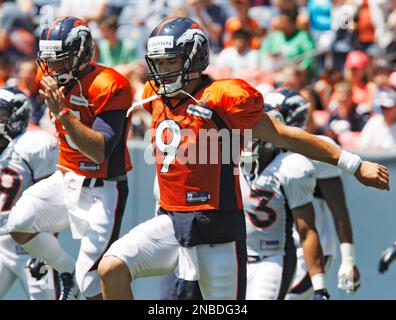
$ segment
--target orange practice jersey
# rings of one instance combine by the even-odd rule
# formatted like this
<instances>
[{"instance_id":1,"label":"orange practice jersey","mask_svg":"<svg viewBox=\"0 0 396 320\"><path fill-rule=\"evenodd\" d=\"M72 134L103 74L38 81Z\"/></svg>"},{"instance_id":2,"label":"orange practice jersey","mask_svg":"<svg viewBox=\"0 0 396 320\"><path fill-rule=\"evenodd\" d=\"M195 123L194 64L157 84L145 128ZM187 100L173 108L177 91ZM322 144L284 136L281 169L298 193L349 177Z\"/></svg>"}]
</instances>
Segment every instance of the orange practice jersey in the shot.
<instances>
[{"instance_id":1,"label":"orange practice jersey","mask_svg":"<svg viewBox=\"0 0 396 320\"><path fill-rule=\"evenodd\" d=\"M157 164L157 172L160 191L160 206L166 210L171 211L229 210L243 208L238 177L235 173L238 164L234 162L228 165L221 161L221 143L213 144L202 138L201 129L211 130L217 132L224 127L231 129L239 129L243 135L243 129L251 129L263 115L263 98L261 94L243 80L235 79L210 81L193 96L198 100L205 103L200 105L191 98L181 105L171 109L165 103L164 98L159 98L144 104L144 108L152 114L152 141ZM178 157L172 148L177 148L180 154L186 155L191 149L196 151L195 162L187 161ZM156 94L147 82L143 94L143 99ZM214 149L217 149L218 159L217 163L210 163L210 158ZM207 152L206 163L200 162L200 154ZM237 144L237 150L239 156L241 149L241 145ZM204 140L206 145L202 145Z\"/></svg>"},{"instance_id":2,"label":"orange practice jersey","mask_svg":"<svg viewBox=\"0 0 396 320\"><path fill-rule=\"evenodd\" d=\"M74 115L78 117L82 123L88 127L92 127L95 117L106 111L117 110L126 110L132 105L132 96L131 87L128 80L113 69L92 63L94 70L84 76L80 80L82 88L82 98L79 85L77 82L66 95L66 105ZM65 167L83 176L94 178L109 178L109 158L100 164L93 163L93 160L87 157L80 152L69 136L59 120L55 118L55 125L59 142L59 162L60 168ZM132 167L126 142L131 119L129 118L125 129L124 142L125 146L122 151L123 155L119 164L124 166L124 172L129 171Z\"/></svg>"}]
</instances>

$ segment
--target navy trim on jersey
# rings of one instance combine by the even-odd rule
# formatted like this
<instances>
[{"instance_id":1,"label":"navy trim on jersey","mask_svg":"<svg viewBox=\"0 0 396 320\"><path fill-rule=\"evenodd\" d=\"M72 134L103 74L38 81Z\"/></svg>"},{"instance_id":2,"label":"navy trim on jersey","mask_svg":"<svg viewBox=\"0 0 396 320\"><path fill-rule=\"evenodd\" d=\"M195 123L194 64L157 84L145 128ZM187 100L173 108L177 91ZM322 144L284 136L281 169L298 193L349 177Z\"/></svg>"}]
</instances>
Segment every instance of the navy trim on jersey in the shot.
<instances>
[{"instance_id":1,"label":"navy trim on jersey","mask_svg":"<svg viewBox=\"0 0 396 320\"><path fill-rule=\"evenodd\" d=\"M187 212L168 211L160 207L158 210L157 215L166 214L171 218L176 238L181 246L186 247L202 244L223 243L246 239L246 227L244 215L242 209L233 211L217 210L210 210Z\"/></svg>"},{"instance_id":2,"label":"navy trim on jersey","mask_svg":"<svg viewBox=\"0 0 396 320\"><path fill-rule=\"evenodd\" d=\"M227 162L226 164L222 163L221 166L220 189L219 210L238 210L237 202L237 198L235 190L235 182L234 169L238 167L233 163L232 157L232 153L230 151L230 159L226 159L229 161L221 161L223 162ZM210 107L206 106L206 108L212 111L213 113L211 118L218 128L219 130L224 129L228 130L231 138L230 142L230 146L233 146L233 138L232 131L228 127L223 119ZM219 150L221 147L221 143L219 143Z\"/></svg>"},{"instance_id":3,"label":"navy trim on jersey","mask_svg":"<svg viewBox=\"0 0 396 320\"><path fill-rule=\"evenodd\" d=\"M283 258L283 265L282 276L279 293L278 294L277 300L284 300L286 295L287 294L289 289L292 284L293 278L296 270L297 262L296 250L286 250L284 255Z\"/></svg>"},{"instance_id":4,"label":"navy trim on jersey","mask_svg":"<svg viewBox=\"0 0 396 320\"><path fill-rule=\"evenodd\" d=\"M285 248L284 246L285 251L289 250L293 250L296 251L296 247L294 242L293 233L293 228L294 220L293 215L289 206L287 197L286 196L283 186L281 184L280 189L284 197L285 201L286 220L285 233L286 237L285 242Z\"/></svg>"},{"instance_id":5,"label":"navy trim on jersey","mask_svg":"<svg viewBox=\"0 0 396 320\"><path fill-rule=\"evenodd\" d=\"M35 179L33 170L29 163L29 162L19 155L19 153L15 151L15 148L14 150L20 157L23 162L27 167L30 173L33 184L37 182L39 179L37 180Z\"/></svg>"},{"instance_id":6,"label":"navy trim on jersey","mask_svg":"<svg viewBox=\"0 0 396 320\"><path fill-rule=\"evenodd\" d=\"M246 239L241 239L243 240L237 240L235 243L236 252L237 260L237 294L236 299L239 300L246 300L247 275L247 252Z\"/></svg>"},{"instance_id":7,"label":"navy trim on jersey","mask_svg":"<svg viewBox=\"0 0 396 320\"><path fill-rule=\"evenodd\" d=\"M297 261L296 249L293 236L293 225L294 221L292 213L290 208L288 202L284 189L282 185L280 185L280 189L284 197L285 201L286 222L285 229L285 247L284 245L285 254L283 257L283 264L282 277L279 294L278 295L277 300L284 300L285 297L292 283L293 277L296 269Z\"/></svg>"},{"instance_id":8,"label":"navy trim on jersey","mask_svg":"<svg viewBox=\"0 0 396 320\"><path fill-rule=\"evenodd\" d=\"M318 184L316 184L313 195L314 195L315 198L321 199L323 200L324 199L323 194Z\"/></svg>"},{"instance_id":9,"label":"navy trim on jersey","mask_svg":"<svg viewBox=\"0 0 396 320\"><path fill-rule=\"evenodd\" d=\"M108 165L107 174L107 178L112 178L127 174L126 173L125 166L125 160L126 146L125 142L127 133L127 131L125 127L127 122L127 118L125 116L127 111L119 110L118 116L123 113L124 115L123 119L118 119L119 122L117 124L119 128L116 129L116 135L119 134L118 140L116 142L113 147L110 146L107 148L112 149L107 159L107 167ZM111 119L115 121L110 125L113 129L116 124L116 119ZM113 114L113 111L108 111L109 113Z\"/></svg>"},{"instance_id":10,"label":"navy trim on jersey","mask_svg":"<svg viewBox=\"0 0 396 320\"><path fill-rule=\"evenodd\" d=\"M102 134L104 138L105 142L105 158L107 159L114 149L117 144L120 140L124 133L125 127L126 110L110 110L112 111L107 111L100 114L96 117L92 125L92 129Z\"/></svg>"}]
</instances>

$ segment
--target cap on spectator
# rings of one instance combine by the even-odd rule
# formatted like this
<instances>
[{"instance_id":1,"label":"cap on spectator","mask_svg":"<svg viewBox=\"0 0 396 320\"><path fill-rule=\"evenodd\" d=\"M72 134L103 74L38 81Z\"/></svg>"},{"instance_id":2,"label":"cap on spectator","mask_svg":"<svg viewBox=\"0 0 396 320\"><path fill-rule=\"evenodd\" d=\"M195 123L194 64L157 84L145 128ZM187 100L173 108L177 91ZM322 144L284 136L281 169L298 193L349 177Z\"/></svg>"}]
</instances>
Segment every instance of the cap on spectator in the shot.
<instances>
[{"instance_id":1,"label":"cap on spectator","mask_svg":"<svg viewBox=\"0 0 396 320\"><path fill-rule=\"evenodd\" d=\"M367 65L369 61L369 59L367 55L362 51L353 51L349 53L348 52L345 63L345 67L349 69L355 68L360 69L364 69Z\"/></svg>"},{"instance_id":2,"label":"cap on spectator","mask_svg":"<svg viewBox=\"0 0 396 320\"><path fill-rule=\"evenodd\" d=\"M374 103L378 106L380 106L386 108L390 108L396 106L396 91L392 89L389 89L385 90L380 90L376 95L374 99Z\"/></svg>"}]
</instances>

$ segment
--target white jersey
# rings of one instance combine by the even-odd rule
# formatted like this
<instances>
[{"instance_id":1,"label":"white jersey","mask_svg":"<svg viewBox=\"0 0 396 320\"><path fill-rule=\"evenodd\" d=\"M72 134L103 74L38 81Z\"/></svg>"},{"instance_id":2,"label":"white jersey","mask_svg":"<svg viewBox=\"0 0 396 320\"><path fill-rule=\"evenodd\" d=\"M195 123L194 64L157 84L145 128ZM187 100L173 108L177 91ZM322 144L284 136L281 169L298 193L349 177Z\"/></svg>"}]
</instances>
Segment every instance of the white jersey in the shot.
<instances>
[{"instance_id":1,"label":"white jersey","mask_svg":"<svg viewBox=\"0 0 396 320\"><path fill-rule=\"evenodd\" d=\"M315 196L313 201L315 212L315 225L319 235L324 257L325 256L336 256L336 247L337 243L332 214L326 202L321 197L317 190L315 190ZM317 179L327 179L341 176L341 170L335 166L319 161L312 161L314 165ZM295 239L296 246L299 248L300 244L298 232L294 228L293 232L293 236ZM320 136L322 138L331 143L336 144L333 140L328 137Z\"/></svg>"},{"instance_id":2,"label":"white jersey","mask_svg":"<svg viewBox=\"0 0 396 320\"><path fill-rule=\"evenodd\" d=\"M56 165L58 158L58 144L56 138L45 132L37 130L25 132L14 139L0 154L0 276L2 280L0 283L0 298L4 297L16 279L18 278L25 293L28 298L34 300L52 300L56 298L53 280L53 270L49 268L47 275L40 280L37 280L31 276L29 271L26 267L27 263L32 257L17 244L8 233L6 227L10 211L23 192L38 180L52 174L56 169Z\"/></svg>"},{"instance_id":3,"label":"white jersey","mask_svg":"<svg viewBox=\"0 0 396 320\"><path fill-rule=\"evenodd\" d=\"M247 250L249 256L269 256L279 254L285 255L285 250L293 246L292 233L293 218L289 209L293 209L304 205L313 201L313 194L316 182L315 169L311 161L300 155L287 152L279 154L260 174L254 181L249 181L249 177L245 175L241 172L240 178L247 229Z\"/></svg>"},{"instance_id":4,"label":"white jersey","mask_svg":"<svg viewBox=\"0 0 396 320\"><path fill-rule=\"evenodd\" d=\"M56 165L58 158L58 144L56 138L44 131L36 130L34 131L28 131L15 138L3 151L0 155L0 235L7 234L6 225L10 210L25 190L37 181L44 177L51 175L56 169Z\"/></svg>"}]
</instances>

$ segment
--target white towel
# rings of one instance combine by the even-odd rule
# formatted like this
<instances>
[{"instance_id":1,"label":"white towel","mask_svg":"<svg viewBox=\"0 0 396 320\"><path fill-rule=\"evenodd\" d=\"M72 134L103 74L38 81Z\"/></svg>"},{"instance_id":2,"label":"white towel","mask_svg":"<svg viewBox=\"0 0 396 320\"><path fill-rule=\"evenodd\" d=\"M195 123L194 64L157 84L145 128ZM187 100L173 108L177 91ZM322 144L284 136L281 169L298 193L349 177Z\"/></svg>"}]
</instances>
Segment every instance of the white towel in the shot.
<instances>
[{"instance_id":1,"label":"white towel","mask_svg":"<svg viewBox=\"0 0 396 320\"><path fill-rule=\"evenodd\" d=\"M79 207L79 203L81 192L83 182L85 177L77 174L73 172L66 172L64 178L64 182L65 204L68 211L68 215L69 219L72 236L73 239L80 239L83 237L89 226L88 216L88 212L84 210Z\"/></svg>"},{"instance_id":2,"label":"white towel","mask_svg":"<svg viewBox=\"0 0 396 320\"><path fill-rule=\"evenodd\" d=\"M184 247L180 246L179 250L178 267L176 271L176 275L180 278L190 281L194 281L199 280L200 276L199 271L199 267L196 249L196 246L188 247Z\"/></svg>"}]
</instances>

